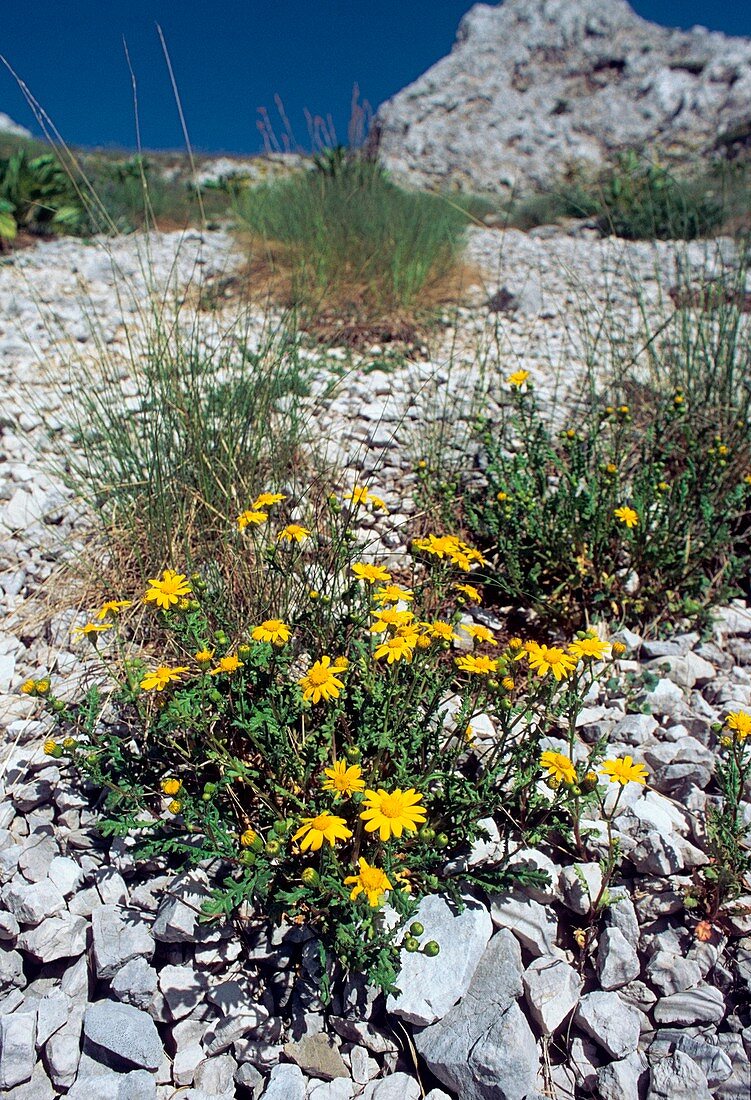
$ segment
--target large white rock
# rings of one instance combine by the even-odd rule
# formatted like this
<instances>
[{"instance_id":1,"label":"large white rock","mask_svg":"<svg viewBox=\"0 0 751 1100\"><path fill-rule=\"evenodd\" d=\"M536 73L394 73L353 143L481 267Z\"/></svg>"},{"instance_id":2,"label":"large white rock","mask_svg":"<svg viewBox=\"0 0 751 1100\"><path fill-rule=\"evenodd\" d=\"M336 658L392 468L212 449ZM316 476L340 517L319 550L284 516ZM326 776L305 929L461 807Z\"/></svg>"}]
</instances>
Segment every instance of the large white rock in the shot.
<instances>
[{"instance_id":1,"label":"large white rock","mask_svg":"<svg viewBox=\"0 0 751 1100\"><path fill-rule=\"evenodd\" d=\"M380 108L376 116L375 132L383 162L396 173L418 186L462 185L479 192L531 184L549 186L573 165L598 166L619 148L656 146L688 159L699 150L714 146L718 136L747 121L751 87L751 38L732 38L697 27L689 31L669 29L640 19L624 0L507 0L500 6L477 4L462 18L452 52Z\"/></svg>"},{"instance_id":2,"label":"large white rock","mask_svg":"<svg viewBox=\"0 0 751 1100\"><path fill-rule=\"evenodd\" d=\"M467 990L494 928L486 908L471 901L462 912L456 912L439 896L428 896L421 902L416 919L423 924L425 931L420 938L423 943L434 940L440 945L440 954L432 958L419 952L402 954L402 967L395 983L402 992L397 996L388 996L387 1009L415 1025L430 1024L442 1018Z\"/></svg>"}]
</instances>

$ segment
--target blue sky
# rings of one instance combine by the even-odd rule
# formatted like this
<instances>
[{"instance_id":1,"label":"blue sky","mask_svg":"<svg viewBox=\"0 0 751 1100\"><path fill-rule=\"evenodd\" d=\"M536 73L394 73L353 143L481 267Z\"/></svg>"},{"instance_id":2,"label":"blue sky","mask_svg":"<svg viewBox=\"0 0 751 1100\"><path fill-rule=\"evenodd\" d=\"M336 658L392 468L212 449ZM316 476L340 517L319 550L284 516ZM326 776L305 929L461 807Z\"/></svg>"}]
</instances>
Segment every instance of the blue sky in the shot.
<instances>
[{"instance_id":1,"label":"blue sky","mask_svg":"<svg viewBox=\"0 0 751 1100\"><path fill-rule=\"evenodd\" d=\"M146 148L175 148L181 146L181 132L155 27L161 23L167 40L193 144L200 150L252 153L263 148L257 124L259 108L266 107L279 133L281 129L274 98L280 95L300 144L308 145L304 110L332 118L340 141L345 139L353 85L359 84L361 96L375 106L413 80L450 49L460 17L472 4L463 0L203 0L34 0L33 6L5 5L0 32L0 51L26 83L69 143L132 147L135 142L134 107L122 39L126 40L137 82L142 140ZM751 2L734 0L722 4L704 0L633 0L639 15L667 25L688 27L697 23L726 33L751 35ZM3 71L0 75L0 110L37 132L33 117L11 75Z\"/></svg>"}]
</instances>

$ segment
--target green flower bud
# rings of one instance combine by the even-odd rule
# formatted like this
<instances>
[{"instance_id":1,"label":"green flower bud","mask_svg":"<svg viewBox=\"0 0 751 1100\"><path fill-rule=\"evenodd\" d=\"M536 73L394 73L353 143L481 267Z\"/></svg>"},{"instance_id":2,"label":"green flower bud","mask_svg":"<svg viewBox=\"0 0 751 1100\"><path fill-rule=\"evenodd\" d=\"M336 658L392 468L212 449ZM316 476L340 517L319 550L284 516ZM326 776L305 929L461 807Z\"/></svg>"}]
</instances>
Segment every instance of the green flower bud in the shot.
<instances>
[{"instance_id":1,"label":"green flower bud","mask_svg":"<svg viewBox=\"0 0 751 1100\"><path fill-rule=\"evenodd\" d=\"M432 843L435 839L435 830L428 826L424 826L419 830L418 835L419 839L425 843Z\"/></svg>"},{"instance_id":2,"label":"green flower bud","mask_svg":"<svg viewBox=\"0 0 751 1100\"><path fill-rule=\"evenodd\" d=\"M282 846L280 842L271 838L266 844L265 849L267 854L273 857L278 855L282 851Z\"/></svg>"},{"instance_id":3,"label":"green flower bud","mask_svg":"<svg viewBox=\"0 0 751 1100\"><path fill-rule=\"evenodd\" d=\"M409 930L410 934L415 937L419 937L423 935L425 930L423 924L418 921L415 921L410 925Z\"/></svg>"},{"instance_id":4,"label":"green flower bud","mask_svg":"<svg viewBox=\"0 0 751 1100\"><path fill-rule=\"evenodd\" d=\"M447 847L449 843L449 837L444 833L439 833L435 839L435 846L439 849L443 849Z\"/></svg>"},{"instance_id":5,"label":"green flower bud","mask_svg":"<svg viewBox=\"0 0 751 1100\"><path fill-rule=\"evenodd\" d=\"M434 957L438 955L440 951L440 945L436 941L432 940L424 945L423 954L429 957Z\"/></svg>"},{"instance_id":6,"label":"green flower bud","mask_svg":"<svg viewBox=\"0 0 751 1100\"><path fill-rule=\"evenodd\" d=\"M414 953L418 951L420 947L419 941L414 936L407 936L403 942L403 946L406 951L410 953Z\"/></svg>"},{"instance_id":7,"label":"green flower bud","mask_svg":"<svg viewBox=\"0 0 751 1100\"><path fill-rule=\"evenodd\" d=\"M304 885L311 887L317 886L320 881L320 876L317 870L312 867L306 867L301 874L301 880Z\"/></svg>"}]
</instances>

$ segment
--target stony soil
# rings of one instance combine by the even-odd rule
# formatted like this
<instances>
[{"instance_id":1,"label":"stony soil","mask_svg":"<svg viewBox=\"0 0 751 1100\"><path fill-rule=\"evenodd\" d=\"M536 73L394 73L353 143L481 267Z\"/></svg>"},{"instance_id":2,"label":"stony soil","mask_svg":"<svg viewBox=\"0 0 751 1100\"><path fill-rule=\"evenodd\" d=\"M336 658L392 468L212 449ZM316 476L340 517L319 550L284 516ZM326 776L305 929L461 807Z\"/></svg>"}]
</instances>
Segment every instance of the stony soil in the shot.
<instances>
[{"instance_id":1,"label":"stony soil","mask_svg":"<svg viewBox=\"0 0 751 1100\"><path fill-rule=\"evenodd\" d=\"M714 722L733 709L751 707L751 611L740 603L719 612L711 638L685 633L661 643L626 634L630 649L615 686L593 688L579 726L583 743L609 732L614 752L628 752L648 766L649 788L629 787L617 823L624 859L622 882L586 968L578 973L572 939L599 887L596 857L574 870L543 850L516 854L549 872L551 887L473 899L459 915L438 898L425 899L421 916L427 935L442 944L439 959L406 955L402 996L385 1002L353 979L324 1013L315 986L316 956L304 932L290 927L239 938L232 927L198 926L197 914L212 868L176 878L133 864L126 842L103 843L90 802L41 748L45 728L17 687L29 675L51 674L60 693L76 694L78 677L89 672L85 647L71 644L70 629L80 612L58 572L85 544L88 519L54 470L74 444L66 422L82 356L121 364L124 395L129 394L127 328L140 326L148 288L142 274L143 241L130 237L108 246L67 241L40 244L0 266L0 376L5 394L0 419L0 598L0 689L4 694L0 770L0 1091L13 1100L170 1098L265 1097L275 1100L417 1100L421 1095L406 1033L435 1079L429 1100L537 1100L539 1096L743 1100L751 1091L751 917L742 911L709 943L697 943L682 912L681 889L706 859L703 811L713 798ZM618 323L620 348L638 345L637 290L657 317L679 264L715 268L733 260L728 246L627 245L579 236L474 231L467 252L484 275L471 305L452 313L424 359L394 363L372 348L357 368L341 373L344 351L310 350L312 435L359 478L365 473L393 508L374 530L379 553L402 555L407 520L416 509L414 463L441 425L459 426L472 414L478 389L491 410L497 379L523 364L549 400L575 396L604 310ZM200 279L220 280L237 260L224 233L156 236L149 245L156 284L185 288ZM494 313L484 303L503 287L515 298L512 312ZM209 340L222 331L222 310L205 319ZM475 862L493 855L493 840L470 854ZM651 691L640 678L645 669L659 676Z\"/></svg>"}]
</instances>

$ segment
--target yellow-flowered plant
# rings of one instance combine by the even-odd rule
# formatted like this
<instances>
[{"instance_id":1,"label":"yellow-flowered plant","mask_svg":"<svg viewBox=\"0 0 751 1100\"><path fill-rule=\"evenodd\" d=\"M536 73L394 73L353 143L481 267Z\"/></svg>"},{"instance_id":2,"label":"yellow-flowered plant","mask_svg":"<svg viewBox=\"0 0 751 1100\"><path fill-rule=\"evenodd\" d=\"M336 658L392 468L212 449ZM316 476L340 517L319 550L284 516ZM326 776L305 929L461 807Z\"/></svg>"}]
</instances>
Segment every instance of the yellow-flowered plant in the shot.
<instances>
[{"instance_id":1,"label":"yellow-flowered plant","mask_svg":"<svg viewBox=\"0 0 751 1100\"><path fill-rule=\"evenodd\" d=\"M386 989L393 986L400 948L437 951L408 930L422 896L439 890L458 900L467 885L492 891L514 880L543 881L541 871L508 869L504 848L484 865L465 866L472 842L488 838L482 820L495 815L510 850L569 821L574 855L582 857L582 810L606 804L606 776L639 783L639 765L629 760L602 762L601 748L577 742L576 718L594 678L614 664L608 641L589 631L562 642L513 638L481 621L483 556L458 535L418 539L411 567L397 570L362 558L362 549L348 539L327 573L317 555L285 545L290 528L279 493L257 495L250 510L268 509L251 538L274 582L282 574L289 588L264 588L265 603L252 618L232 616L208 569L189 574L168 568L133 597L151 608L147 658L129 644L121 613L128 601L110 607L100 625L111 627L114 689L105 708L102 689L93 687L84 706L71 708L40 681L29 681L20 690L45 703L63 735L47 738L45 753L71 763L108 791L106 829L132 834L143 853L213 861L229 870L217 884L206 912L229 915L244 901L257 911L311 925L328 952L329 965L363 969ZM327 544L310 524L303 541L325 550ZM293 590L294 598L274 604L273 593ZM387 902L395 916L384 922L379 912ZM122 723L110 720L113 708L125 717ZM736 718L739 743L745 726ZM563 744L545 742L557 733Z\"/></svg>"}]
</instances>

